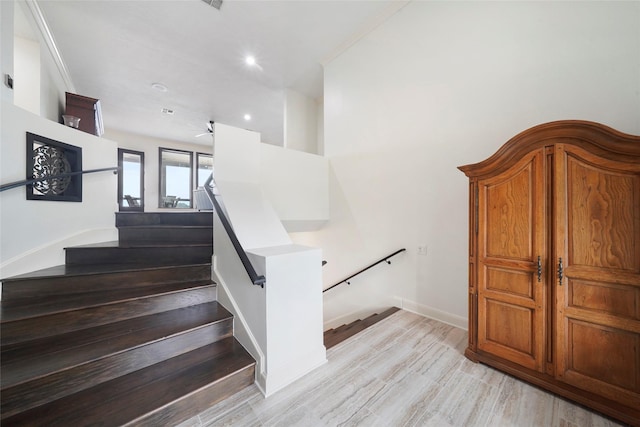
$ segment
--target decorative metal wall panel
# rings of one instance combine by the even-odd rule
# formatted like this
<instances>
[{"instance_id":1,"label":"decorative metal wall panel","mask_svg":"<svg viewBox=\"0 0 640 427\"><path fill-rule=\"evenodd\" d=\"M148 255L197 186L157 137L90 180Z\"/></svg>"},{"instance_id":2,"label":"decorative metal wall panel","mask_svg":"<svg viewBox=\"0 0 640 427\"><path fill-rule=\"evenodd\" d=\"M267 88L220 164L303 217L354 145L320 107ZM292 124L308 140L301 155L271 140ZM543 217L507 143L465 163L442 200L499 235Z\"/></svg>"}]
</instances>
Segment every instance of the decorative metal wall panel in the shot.
<instances>
[{"instance_id":1,"label":"decorative metal wall panel","mask_svg":"<svg viewBox=\"0 0 640 427\"><path fill-rule=\"evenodd\" d=\"M31 180L38 180L32 184L27 186L27 200L69 201L82 202L82 194L82 148L54 140L42 136L27 132L26 145L27 164L26 179Z\"/></svg>"}]
</instances>

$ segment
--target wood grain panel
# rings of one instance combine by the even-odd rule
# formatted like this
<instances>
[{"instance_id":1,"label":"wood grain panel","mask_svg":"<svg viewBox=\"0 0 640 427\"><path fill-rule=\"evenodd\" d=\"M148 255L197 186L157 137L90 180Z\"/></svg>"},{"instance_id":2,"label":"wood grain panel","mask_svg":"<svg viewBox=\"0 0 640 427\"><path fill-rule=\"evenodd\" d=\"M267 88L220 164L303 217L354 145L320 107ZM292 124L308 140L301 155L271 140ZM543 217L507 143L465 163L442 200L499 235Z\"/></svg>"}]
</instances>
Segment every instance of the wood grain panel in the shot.
<instances>
[{"instance_id":1,"label":"wood grain panel","mask_svg":"<svg viewBox=\"0 0 640 427\"><path fill-rule=\"evenodd\" d=\"M576 321L569 319L568 324L568 331L570 351L568 367L568 371L573 371L584 376L632 391L638 391L638 371L640 363L637 358L640 354L639 335L595 324Z\"/></svg>"},{"instance_id":2,"label":"wood grain panel","mask_svg":"<svg viewBox=\"0 0 640 427\"><path fill-rule=\"evenodd\" d=\"M532 276L529 272L515 271L492 267L487 267L487 289L490 290L505 292L529 298L534 298L533 289Z\"/></svg>"},{"instance_id":3,"label":"wood grain panel","mask_svg":"<svg viewBox=\"0 0 640 427\"><path fill-rule=\"evenodd\" d=\"M576 280L571 280L568 285L568 306L573 307L604 312L625 317L640 319L636 301L640 292L640 288L601 283Z\"/></svg>"},{"instance_id":4,"label":"wood grain panel","mask_svg":"<svg viewBox=\"0 0 640 427\"><path fill-rule=\"evenodd\" d=\"M478 317L485 320L478 323L477 333L478 337L477 348L481 351L490 352L525 367L542 371L544 367L543 347L534 344L544 342L544 323L545 317L543 304L545 288L543 280L534 283L538 256L545 260L544 212L547 205L543 197L545 187L545 150L538 150L523 158L512 168L489 178L478 181L479 192L478 203Z\"/></svg>"},{"instance_id":5,"label":"wood grain panel","mask_svg":"<svg viewBox=\"0 0 640 427\"><path fill-rule=\"evenodd\" d=\"M486 300L486 340L493 342L525 354L533 356L533 310L523 307L509 304L498 301Z\"/></svg>"},{"instance_id":6,"label":"wood grain panel","mask_svg":"<svg viewBox=\"0 0 640 427\"><path fill-rule=\"evenodd\" d=\"M564 276L561 283L558 276L556 300L557 324L557 347L556 372L559 379L568 384L630 406L640 407L639 385L640 381L640 322L637 316L637 292L640 288L640 161L621 162L585 150L576 144L556 144L556 176L555 197L557 214L555 244L558 258L564 259Z\"/></svg>"},{"instance_id":7,"label":"wood grain panel","mask_svg":"<svg viewBox=\"0 0 640 427\"><path fill-rule=\"evenodd\" d=\"M512 374L640 427L640 235L640 136L626 135L596 123L580 121L557 121L533 127L512 138L489 158L479 163L459 167L469 178L476 197L470 196L470 255L470 286L469 330L477 332L477 344L472 339L465 354L472 360L491 364Z\"/></svg>"},{"instance_id":8,"label":"wood grain panel","mask_svg":"<svg viewBox=\"0 0 640 427\"><path fill-rule=\"evenodd\" d=\"M637 175L608 172L601 168L597 169L570 155L567 160L568 210L570 217L569 237L571 241L570 264L627 270L636 272L640 271L640 256L631 236L637 236L640 231L634 227L634 198L637 199L640 189Z\"/></svg>"},{"instance_id":9,"label":"wood grain panel","mask_svg":"<svg viewBox=\"0 0 640 427\"><path fill-rule=\"evenodd\" d=\"M486 221L493 226L487 228L487 256L501 258L527 260L532 259L532 219L533 211L531 194L533 177L532 164L528 165L510 179L491 186L486 186Z\"/></svg>"}]
</instances>

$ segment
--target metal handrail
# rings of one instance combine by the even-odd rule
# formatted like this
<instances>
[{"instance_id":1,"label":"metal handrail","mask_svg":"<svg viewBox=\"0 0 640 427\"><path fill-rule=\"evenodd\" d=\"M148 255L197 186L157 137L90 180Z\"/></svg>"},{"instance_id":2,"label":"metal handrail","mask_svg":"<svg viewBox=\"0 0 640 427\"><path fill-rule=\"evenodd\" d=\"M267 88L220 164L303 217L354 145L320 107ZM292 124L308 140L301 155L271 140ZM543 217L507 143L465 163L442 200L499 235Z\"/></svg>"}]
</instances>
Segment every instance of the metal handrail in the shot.
<instances>
[{"instance_id":1,"label":"metal handrail","mask_svg":"<svg viewBox=\"0 0 640 427\"><path fill-rule=\"evenodd\" d=\"M265 276L257 274L246 253L242 247L233 229L222 208L218 202L210 187L210 184L213 180L213 172L204 184L204 189L209 198L212 203L217 214L241 261L251 280L254 285L260 285L263 289L266 281Z\"/></svg>"},{"instance_id":2,"label":"metal handrail","mask_svg":"<svg viewBox=\"0 0 640 427\"><path fill-rule=\"evenodd\" d=\"M343 283L350 285L349 280L356 276L383 262L387 262L387 264L392 264L388 259L402 252L406 251L406 248L402 248L385 257L382 258L357 272L335 284L323 290L323 293L329 290L338 286Z\"/></svg>"},{"instance_id":3,"label":"metal handrail","mask_svg":"<svg viewBox=\"0 0 640 427\"><path fill-rule=\"evenodd\" d=\"M77 175L93 173L107 171L112 171L117 175L119 168L117 167L111 167L107 168L103 168L84 171L80 171L64 173L55 175L49 175L37 178L13 182L12 183L4 184L0 186L0 192L19 187L24 186L31 185L37 182L55 179L68 177Z\"/></svg>"}]
</instances>

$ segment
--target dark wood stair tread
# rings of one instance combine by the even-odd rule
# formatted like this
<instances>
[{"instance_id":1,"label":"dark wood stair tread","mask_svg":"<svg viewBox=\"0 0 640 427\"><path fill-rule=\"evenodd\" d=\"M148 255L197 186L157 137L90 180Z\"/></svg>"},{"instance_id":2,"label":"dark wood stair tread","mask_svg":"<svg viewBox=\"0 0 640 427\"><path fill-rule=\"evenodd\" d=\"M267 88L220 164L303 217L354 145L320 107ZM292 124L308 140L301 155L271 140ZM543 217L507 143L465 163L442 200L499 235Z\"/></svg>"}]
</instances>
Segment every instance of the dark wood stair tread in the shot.
<instances>
[{"instance_id":1,"label":"dark wood stair tread","mask_svg":"<svg viewBox=\"0 0 640 427\"><path fill-rule=\"evenodd\" d=\"M94 250L118 248L133 249L139 249L145 247L157 248L158 247L174 248L178 250L190 247L209 247L213 250L211 243L182 243L178 242L174 243L173 242L157 244L148 243L146 246L137 244L133 245L126 242L114 241L104 242L92 244L74 246L65 248L65 250Z\"/></svg>"},{"instance_id":2,"label":"dark wood stair tread","mask_svg":"<svg viewBox=\"0 0 640 427\"><path fill-rule=\"evenodd\" d=\"M231 313L216 302L211 302L156 314L144 316L51 337L43 338L10 346L6 346L1 350L2 368L0 380L3 389L31 379L73 366L93 361L116 353L206 325L225 320L231 320Z\"/></svg>"},{"instance_id":3,"label":"dark wood stair tread","mask_svg":"<svg viewBox=\"0 0 640 427\"><path fill-rule=\"evenodd\" d=\"M111 264L58 266L3 280L2 296L4 305L28 304L33 298L58 298L76 294L90 294L107 290L128 289L133 286L137 287L154 286L185 281L189 282L193 281L210 280L211 276L211 263L176 265L152 266L145 264Z\"/></svg>"},{"instance_id":4,"label":"dark wood stair tread","mask_svg":"<svg viewBox=\"0 0 640 427\"><path fill-rule=\"evenodd\" d=\"M125 301L163 294L173 293L213 285L213 281L185 282L172 283L155 286L137 287L113 290L108 290L88 294L66 295L62 298L49 297L37 298L15 302L0 302L0 322L2 323L67 311L78 310L108 304L113 304Z\"/></svg>"},{"instance_id":5,"label":"dark wood stair tread","mask_svg":"<svg viewBox=\"0 0 640 427\"><path fill-rule=\"evenodd\" d=\"M65 264L95 264L102 263L106 264L121 263L145 263L159 265L170 264L174 265L210 262L213 251L213 246L211 242L173 242L169 243L163 242L150 245L143 245L115 242L115 244L88 245L65 248Z\"/></svg>"},{"instance_id":6,"label":"dark wood stair tread","mask_svg":"<svg viewBox=\"0 0 640 427\"><path fill-rule=\"evenodd\" d=\"M374 314L362 320L359 319L351 323L339 327L335 329L331 329L324 332L324 346L328 349L338 344L364 330L370 326L378 322L400 310L398 307L391 307L383 312Z\"/></svg>"},{"instance_id":7,"label":"dark wood stair tread","mask_svg":"<svg viewBox=\"0 0 640 427\"><path fill-rule=\"evenodd\" d=\"M59 425L80 427L93 425L110 426L119 426L134 422L138 424L147 421L149 425L166 425L175 424L240 390L253 382L255 362L251 357L232 336L219 341L85 390L2 420L3 427L28 425L33 426L48 426Z\"/></svg>"},{"instance_id":8,"label":"dark wood stair tread","mask_svg":"<svg viewBox=\"0 0 640 427\"><path fill-rule=\"evenodd\" d=\"M64 276L70 277L75 276L81 276L120 272L126 272L150 270L166 269L178 267L186 267L190 264L179 264L173 265L164 263L163 265L155 265L152 263L115 263L111 264L80 264L60 265L42 269L31 272L2 279L3 282L10 281L19 281L36 279L53 278ZM191 266L210 265L210 263L196 263Z\"/></svg>"},{"instance_id":9,"label":"dark wood stair tread","mask_svg":"<svg viewBox=\"0 0 640 427\"><path fill-rule=\"evenodd\" d=\"M213 227L213 225L173 225L169 226L160 224L151 224L147 225L141 224L143 225L133 225L121 226L118 228L135 229L156 229L160 230L173 229L196 229L211 230Z\"/></svg>"}]
</instances>

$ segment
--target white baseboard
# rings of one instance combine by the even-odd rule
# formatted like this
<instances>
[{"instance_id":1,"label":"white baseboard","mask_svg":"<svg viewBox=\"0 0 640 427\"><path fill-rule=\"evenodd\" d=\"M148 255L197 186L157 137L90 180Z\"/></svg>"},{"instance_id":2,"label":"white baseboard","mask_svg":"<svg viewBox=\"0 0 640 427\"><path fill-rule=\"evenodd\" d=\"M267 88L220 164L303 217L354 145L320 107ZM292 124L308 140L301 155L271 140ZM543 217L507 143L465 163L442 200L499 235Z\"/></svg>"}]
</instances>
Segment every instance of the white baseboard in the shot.
<instances>
[{"instance_id":1,"label":"white baseboard","mask_svg":"<svg viewBox=\"0 0 640 427\"><path fill-rule=\"evenodd\" d=\"M428 306L397 296L389 300L387 306L375 306L361 308L350 312L324 321L323 326L324 330L335 328L362 318L385 309L392 306L429 318L466 330L468 329L468 319L463 317Z\"/></svg>"},{"instance_id":2,"label":"white baseboard","mask_svg":"<svg viewBox=\"0 0 640 427\"><path fill-rule=\"evenodd\" d=\"M55 241L51 241L38 247L33 248L10 259L3 261L0 265L0 269L3 278L26 273L41 269L63 264L65 259L65 247L113 241L118 239L118 230L114 227L108 228L83 230Z\"/></svg>"},{"instance_id":3,"label":"white baseboard","mask_svg":"<svg viewBox=\"0 0 640 427\"><path fill-rule=\"evenodd\" d=\"M460 316L418 303L414 301L406 300L408 299L398 298L402 301L400 307L404 310L408 311L439 321L464 330L468 330L468 319L464 317Z\"/></svg>"},{"instance_id":4,"label":"white baseboard","mask_svg":"<svg viewBox=\"0 0 640 427\"><path fill-rule=\"evenodd\" d=\"M0 279L15 276L59 265L65 264L65 247L112 241L118 239L118 233L116 227L111 228L84 230L65 237L56 241L48 242L45 244L27 251L19 255L5 261L0 264ZM0 283L0 299L1 301L2 288Z\"/></svg>"}]
</instances>

